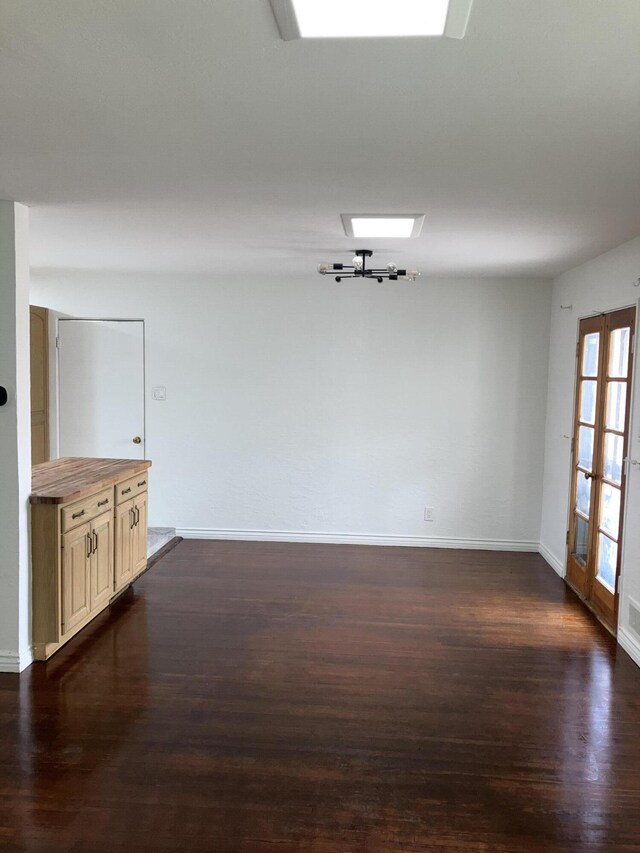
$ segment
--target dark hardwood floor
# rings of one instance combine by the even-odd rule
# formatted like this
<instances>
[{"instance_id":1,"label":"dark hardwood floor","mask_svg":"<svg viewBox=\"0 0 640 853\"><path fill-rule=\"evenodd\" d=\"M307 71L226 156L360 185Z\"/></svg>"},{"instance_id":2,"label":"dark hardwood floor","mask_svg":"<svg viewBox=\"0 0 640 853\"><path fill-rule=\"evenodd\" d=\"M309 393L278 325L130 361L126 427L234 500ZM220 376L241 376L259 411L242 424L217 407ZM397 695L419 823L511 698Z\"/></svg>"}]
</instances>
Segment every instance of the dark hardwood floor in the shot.
<instances>
[{"instance_id":1,"label":"dark hardwood floor","mask_svg":"<svg viewBox=\"0 0 640 853\"><path fill-rule=\"evenodd\" d=\"M120 602L46 664L35 664L21 676L0 675L0 849L4 851L214 851L218 853L364 853L442 851L554 851L640 851L640 671L537 555L376 547L184 541L152 568Z\"/></svg>"}]
</instances>

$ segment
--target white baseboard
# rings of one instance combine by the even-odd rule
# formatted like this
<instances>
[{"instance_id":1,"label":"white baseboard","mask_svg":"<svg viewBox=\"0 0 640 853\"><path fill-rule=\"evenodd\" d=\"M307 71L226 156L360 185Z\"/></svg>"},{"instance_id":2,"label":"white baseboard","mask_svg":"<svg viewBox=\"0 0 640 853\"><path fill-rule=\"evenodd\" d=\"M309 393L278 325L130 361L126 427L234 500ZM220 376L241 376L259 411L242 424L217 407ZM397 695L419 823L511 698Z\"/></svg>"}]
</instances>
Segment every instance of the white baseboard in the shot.
<instances>
[{"instance_id":1,"label":"white baseboard","mask_svg":"<svg viewBox=\"0 0 640 853\"><path fill-rule=\"evenodd\" d=\"M496 540L418 536L318 532L302 531L283 531L242 529L176 528L176 535L188 539L199 539L292 542L331 544L358 544L384 546L421 547L504 551L538 552L539 542L520 540Z\"/></svg>"},{"instance_id":2,"label":"white baseboard","mask_svg":"<svg viewBox=\"0 0 640 853\"><path fill-rule=\"evenodd\" d=\"M4 652L0 652L0 672L9 673L20 673L25 667L21 665L20 655L16 653Z\"/></svg>"},{"instance_id":3,"label":"white baseboard","mask_svg":"<svg viewBox=\"0 0 640 853\"><path fill-rule=\"evenodd\" d=\"M4 651L0 652L0 672L9 673L19 673L26 669L33 661L33 654L31 648L22 651L21 654Z\"/></svg>"},{"instance_id":4,"label":"white baseboard","mask_svg":"<svg viewBox=\"0 0 640 853\"><path fill-rule=\"evenodd\" d=\"M564 562L556 557L543 543L539 543L539 547L538 550L540 554L559 576L564 579L566 572Z\"/></svg>"},{"instance_id":5,"label":"white baseboard","mask_svg":"<svg viewBox=\"0 0 640 853\"><path fill-rule=\"evenodd\" d=\"M639 667L640 665L640 643L625 629L619 627L617 636L618 642L624 650Z\"/></svg>"}]
</instances>

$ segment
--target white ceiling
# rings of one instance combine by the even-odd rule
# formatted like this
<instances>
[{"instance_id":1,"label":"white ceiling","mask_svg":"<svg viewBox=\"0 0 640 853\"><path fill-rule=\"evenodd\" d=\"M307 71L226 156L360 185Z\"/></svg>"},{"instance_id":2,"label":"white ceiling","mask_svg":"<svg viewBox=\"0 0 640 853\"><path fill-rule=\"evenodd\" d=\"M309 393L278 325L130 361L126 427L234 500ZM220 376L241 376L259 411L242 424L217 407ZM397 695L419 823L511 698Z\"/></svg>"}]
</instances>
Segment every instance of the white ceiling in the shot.
<instances>
[{"instance_id":1,"label":"white ceiling","mask_svg":"<svg viewBox=\"0 0 640 853\"><path fill-rule=\"evenodd\" d=\"M475 0L465 40L281 41L267 0L0 0L0 196L32 205L32 259L35 267L204 272L244 267L249 274L265 266L289 274L314 273L319 260L336 260L354 244L342 233L341 212L425 212L422 237L408 241L367 241L384 256L437 275L552 275L640 234L640 3L636 0Z\"/></svg>"}]
</instances>

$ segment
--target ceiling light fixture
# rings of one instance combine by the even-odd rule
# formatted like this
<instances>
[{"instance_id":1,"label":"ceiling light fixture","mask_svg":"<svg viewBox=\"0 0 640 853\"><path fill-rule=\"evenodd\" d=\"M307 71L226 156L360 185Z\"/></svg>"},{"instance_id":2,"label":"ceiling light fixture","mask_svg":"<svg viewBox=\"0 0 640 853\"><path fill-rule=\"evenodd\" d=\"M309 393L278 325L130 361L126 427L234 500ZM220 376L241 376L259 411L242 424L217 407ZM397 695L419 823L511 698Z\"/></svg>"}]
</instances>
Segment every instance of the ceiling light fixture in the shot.
<instances>
[{"instance_id":1,"label":"ceiling light fixture","mask_svg":"<svg viewBox=\"0 0 640 853\"><path fill-rule=\"evenodd\" d=\"M392 261L383 269L371 269L366 266L367 261L373 254L372 250L366 249L357 249L351 265L337 263L323 262L317 265L318 274L325 275L335 272L340 273L334 277L338 283L344 278L361 278L376 280L380 283L385 279L415 281L420 275L419 270L413 270L399 269Z\"/></svg>"},{"instance_id":2,"label":"ceiling light fixture","mask_svg":"<svg viewBox=\"0 0 640 853\"><path fill-rule=\"evenodd\" d=\"M282 39L289 40L304 38L350 38L440 36L457 39L464 38L473 0L368 0L270 0Z\"/></svg>"},{"instance_id":3,"label":"ceiling light fixture","mask_svg":"<svg viewBox=\"0 0 640 853\"><path fill-rule=\"evenodd\" d=\"M340 214L346 236L357 238L412 238L419 236L424 220L424 214Z\"/></svg>"}]
</instances>

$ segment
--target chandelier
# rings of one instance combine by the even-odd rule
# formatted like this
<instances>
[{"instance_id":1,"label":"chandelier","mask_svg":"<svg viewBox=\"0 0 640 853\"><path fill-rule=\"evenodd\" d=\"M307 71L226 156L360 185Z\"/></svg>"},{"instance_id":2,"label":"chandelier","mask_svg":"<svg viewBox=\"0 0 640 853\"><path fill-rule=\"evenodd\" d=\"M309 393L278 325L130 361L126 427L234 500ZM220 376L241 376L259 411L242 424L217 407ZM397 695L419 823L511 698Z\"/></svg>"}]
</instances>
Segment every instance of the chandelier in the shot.
<instances>
[{"instance_id":1,"label":"chandelier","mask_svg":"<svg viewBox=\"0 0 640 853\"><path fill-rule=\"evenodd\" d=\"M417 270L400 269L393 263L389 263L384 269L367 268L367 261L373 254L372 250L364 249L357 249L351 265L325 262L318 264L317 270L322 276L336 272L340 273L334 277L338 283L344 278L362 278L376 280L380 283L385 279L396 280L415 281L421 273Z\"/></svg>"}]
</instances>

